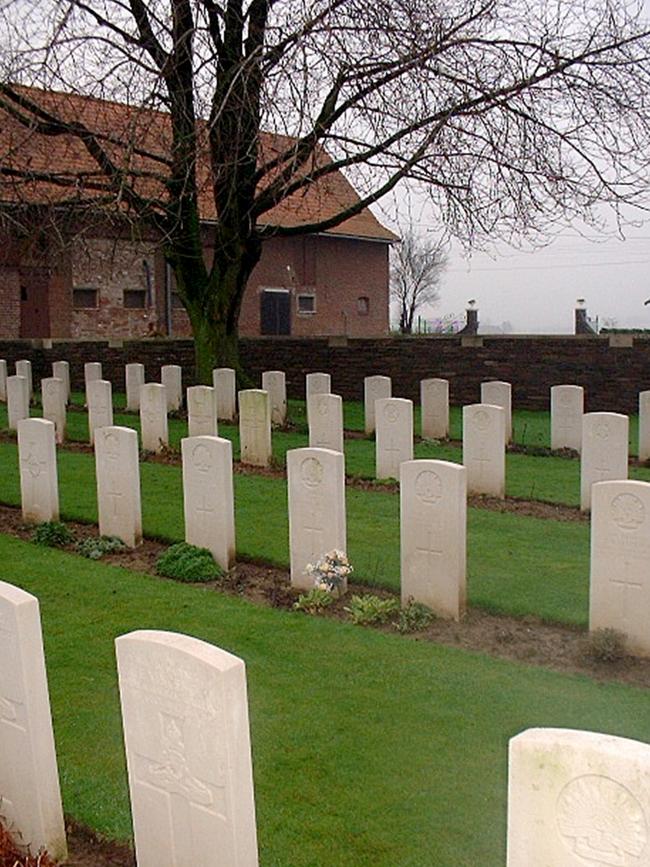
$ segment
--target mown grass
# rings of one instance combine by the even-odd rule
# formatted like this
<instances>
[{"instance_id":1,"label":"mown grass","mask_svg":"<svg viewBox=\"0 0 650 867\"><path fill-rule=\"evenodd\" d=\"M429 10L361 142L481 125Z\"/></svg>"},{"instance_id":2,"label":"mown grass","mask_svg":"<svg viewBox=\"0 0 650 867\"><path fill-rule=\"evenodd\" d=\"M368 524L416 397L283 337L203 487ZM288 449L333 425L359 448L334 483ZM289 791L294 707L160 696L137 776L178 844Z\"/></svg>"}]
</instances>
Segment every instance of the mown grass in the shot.
<instances>
[{"instance_id":1,"label":"mown grass","mask_svg":"<svg viewBox=\"0 0 650 867\"><path fill-rule=\"evenodd\" d=\"M589 532L587 525L530 518L470 508L468 522L469 602L489 610L517 615L533 614L552 621L580 624L587 623ZM355 570L355 579L364 583L399 589L399 498L393 494L347 488L348 551ZM237 545L238 555L284 566L289 565L286 481L280 479L235 474ZM140 464L144 530L147 535L171 542L183 540L182 485L180 468L148 462ZM93 456L61 450L58 459L61 511L65 519L97 522ZM4 442L0 447L0 501L14 505L20 503L16 445Z\"/></svg>"},{"instance_id":2,"label":"mown grass","mask_svg":"<svg viewBox=\"0 0 650 867\"><path fill-rule=\"evenodd\" d=\"M261 867L423 867L499 867L505 859L507 741L518 732L533 726L581 728L650 741L650 693L642 690L542 670L335 622L261 607L214 592L136 574L0 536L0 578L22 587L40 598L62 789L66 813L112 839L127 840L131 834L112 641L116 636L141 627L185 632L227 649L245 659L247 669Z\"/></svg>"}]
</instances>

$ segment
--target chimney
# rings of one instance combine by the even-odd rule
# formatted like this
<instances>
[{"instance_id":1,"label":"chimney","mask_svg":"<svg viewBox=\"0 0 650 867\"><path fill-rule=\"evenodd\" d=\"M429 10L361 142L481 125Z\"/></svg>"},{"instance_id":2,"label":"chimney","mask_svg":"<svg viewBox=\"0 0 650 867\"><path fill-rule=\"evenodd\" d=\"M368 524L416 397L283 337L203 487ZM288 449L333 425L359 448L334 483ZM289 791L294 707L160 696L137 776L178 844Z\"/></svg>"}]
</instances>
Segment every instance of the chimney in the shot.
<instances>
[{"instance_id":1,"label":"chimney","mask_svg":"<svg viewBox=\"0 0 650 867\"><path fill-rule=\"evenodd\" d=\"M476 302L473 300L469 300L466 312L466 323L463 329L459 333L463 335L476 335L478 332L479 323L478 316L478 311L475 306Z\"/></svg>"},{"instance_id":2,"label":"chimney","mask_svg":"<svg viewBox=\"0 0 650 867\"><path fill-rule=\"evenodd\" d=\"M595 334L596 332L590 324L588 317L584 299L580 298L576 301L574 333L577 335L580 334Z\"/></svg>"}]
</instances>

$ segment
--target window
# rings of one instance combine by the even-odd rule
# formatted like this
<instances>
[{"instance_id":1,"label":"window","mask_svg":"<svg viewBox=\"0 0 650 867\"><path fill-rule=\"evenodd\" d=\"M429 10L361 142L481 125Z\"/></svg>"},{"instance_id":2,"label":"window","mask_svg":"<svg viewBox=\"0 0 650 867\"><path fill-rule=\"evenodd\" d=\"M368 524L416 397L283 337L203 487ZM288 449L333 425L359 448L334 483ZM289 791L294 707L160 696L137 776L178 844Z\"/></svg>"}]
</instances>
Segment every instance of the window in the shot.
<instances>
[{"instance_id":1,"label":"window","mask_svg":"<svg viewBox=\"0 0 650 867\"><path fill-rule=\"evenodd\" d=\"M369 313L370 300L368 296L359 296L357 300L357 313L360 315L368 315Z\"/></svg>"},{"instance_id":2,"label":"window","mask_svg":"<svg viewBox=\"0 0 650 867\"><path fill-rule=\"evenodd\" d=\"M123 304L124 308L133 309L139 308L142 309L146 307L146 290L140 289L125 289L123 292Z\"/></svg>"},{"instance_id":3,"label":"window","mask_svg":"<svg viewBox=\"0 0 650 867\"><path fill-rule=\"evenodd\" d=\"M316 311L316 300L314 294L299 294L297 297L297 307L298 313L307 314L314 314Z\"/></svg>"},{"instance_id":4,"label":"window","mask_svg":"<svg viewBox=\"0 0 650 867\"><path fill-rule=\"evenodd\" d=\"M93 288L73 288L73 308L97 308L98 304L98 290Z\"/></svg>"}]
</instances>

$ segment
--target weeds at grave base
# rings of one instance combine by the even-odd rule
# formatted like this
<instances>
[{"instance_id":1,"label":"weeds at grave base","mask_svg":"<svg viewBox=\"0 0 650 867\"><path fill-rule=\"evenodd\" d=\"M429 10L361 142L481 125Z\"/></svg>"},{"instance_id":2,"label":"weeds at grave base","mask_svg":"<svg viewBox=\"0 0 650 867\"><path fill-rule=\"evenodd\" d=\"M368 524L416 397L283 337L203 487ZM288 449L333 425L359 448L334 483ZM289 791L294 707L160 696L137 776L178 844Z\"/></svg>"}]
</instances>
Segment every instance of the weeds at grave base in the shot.
<instances>
[{"instance_id":1,"label":"weeds at grave base","mask_svg":"<svg viewBox=\"0 0 650 867\"><path fill-rule=\"evenodd\" d=\"M293 605L293 609L299 611L303 611L308 614L315 615L332 605L334 599L330 591L320 587L316 587L305 593L300 595L297 600Z\"/></svg>"},{"instance_id":2,"label":"weeds at grave base","mask_svg":"<svg viewBox=\"0 0 650 867\"><path fill-rule=\"evenodd\" d=\"M21 851L15 844L9 832L5 829L0 820L0 867L55 867L55 863L45 852L34 856Z\"/></svg>"},{"instance_id":3,"label":"weeds at grave base","mask_svg":"<svg viewBox=\"0 0 650 867\"><path fill-rule=\"evenodd\" d=\"M61 548L73 543L75 540L75 535L65 524L59 521L50 521L39 524L34 530L32 534L32 541L39 545L50 547Z\"/></svg>"},{"instance_id":4,"label":"weeds at grave base","mask_svg":"<svg viewBox=\"0 0 650 867\"><path fill-rule=\"evenodd\" d=\"M393 626L402 634L424 630L428 627L434 618L434 613L428 606L409 598L406 605L401 608L396 621Z\"/></svg>"},{"instance_id":5,"label":"weeds at grave base","mask_svg":"<svg viewBox=\"0 0 650 867\"><path fill-rule=\"evenodd\" d=\"M156 570L159 575L183 582L206 582L220 579L223 575L223 570L216 562L211 552L207 549L191 545L185 542L181 542L171 546L160 555L156 563Z\"/></svg>"},{"instance_id":6,"label":"weeds at grave base","mask_svg":"<svg viewBox=\"0 0 650 867\"><path fill-rule=\"evenodd\" d=\"M592 661L607 663L620 662L626 655L626 636L617 630L608 627L595 630L584 639L582 650L584 657Z\"/></svg>"},{"instance_id":7,"label":"weeds at grave base","mask_svg":"<svg viewBox=\"0 0 650 867\"><path fill-rule=\"evenodd\" d=\"M362 596L354 596L350 599L350 603L344 609L350 616L353 623L357 625L365 625L375 623L383 624L387 622L399 611L400 607L397 599L383 599L375 595L370 594Z\"/></svg>"},{"instance_id":8,"label":"weeds at grave base","mask_svg":"<svg viewBox=\"0 0 650 867\"><path fill-rule=\"evenodd\" d=\"M126 546L118 537L101 536L99 537L91 537L78 541L75 546L75 551L82 556L92 560L99 560L105 555L125 550Z\"/></svg>"}]
</instances>

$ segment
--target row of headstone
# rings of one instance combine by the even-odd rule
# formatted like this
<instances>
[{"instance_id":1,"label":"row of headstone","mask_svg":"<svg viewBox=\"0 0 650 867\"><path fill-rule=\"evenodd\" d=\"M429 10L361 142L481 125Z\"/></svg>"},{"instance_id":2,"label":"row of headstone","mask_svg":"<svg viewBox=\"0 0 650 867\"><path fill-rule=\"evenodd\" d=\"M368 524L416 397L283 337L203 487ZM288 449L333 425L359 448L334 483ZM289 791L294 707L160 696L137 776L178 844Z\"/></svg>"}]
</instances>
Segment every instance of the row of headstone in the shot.
<instances>
[{"instance_id":1,"label":"row of headstone","mask_svg":"<svg viewBox=\"0 0 650 867\"><path fill-rule=\"evenodd\" d=\"M258 858L245 666L241 659L217 647L187 635L153 630L140 630L116 638L117 671L137 864L168 864L172 852L175 864L212 864L233 867L257 867ZM38 599L7 582L0 582L0 652L4 663L0 668L0 755L12 757L0 771L0 795L3 822L21 850L36 857L45 850L56 861L67 859L67 846L49 698Z\"/></svg>"}]
</instances>

